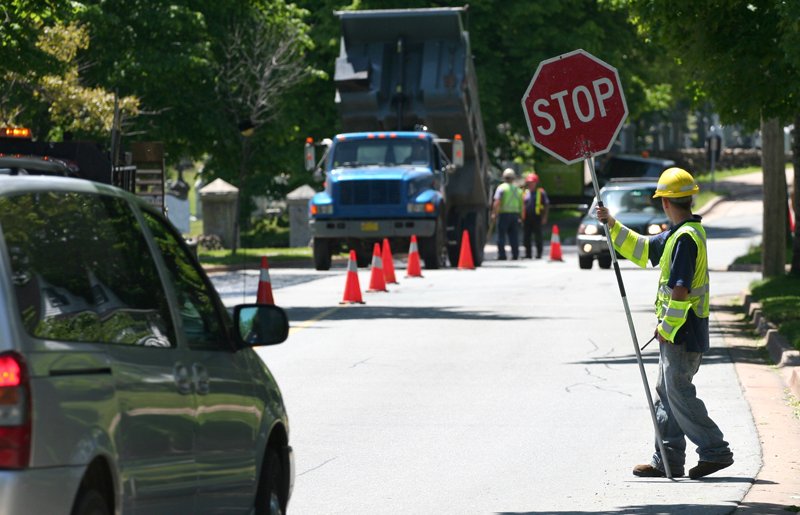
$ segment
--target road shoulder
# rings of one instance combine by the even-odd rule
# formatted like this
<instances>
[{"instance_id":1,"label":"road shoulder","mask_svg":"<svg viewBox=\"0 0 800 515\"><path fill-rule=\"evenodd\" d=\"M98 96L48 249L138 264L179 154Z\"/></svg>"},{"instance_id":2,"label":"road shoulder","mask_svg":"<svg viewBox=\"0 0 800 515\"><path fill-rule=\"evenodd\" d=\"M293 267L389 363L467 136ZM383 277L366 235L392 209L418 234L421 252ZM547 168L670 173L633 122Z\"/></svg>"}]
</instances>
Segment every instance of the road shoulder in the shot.
<instances>
[{"instance_id":1,"label":"road shoulder","mask_svg":"<svg viewBox=\"0 0 800 515\"><path fill-rule=\"evenodd\" d=\"M762 465L750 489L735 512L736 514L781 515L797 511L800 504L800 421L796 418L790 405L789 386L784 375L780 369L770 365L767 360L766 341L755 333L743 313L741 306L734 306L736 298L732 297L715 298L712 310L716 323L722 329L723 339L730 352L746 400L750 407L761 445Z\"/></svg>"}]
</instances>

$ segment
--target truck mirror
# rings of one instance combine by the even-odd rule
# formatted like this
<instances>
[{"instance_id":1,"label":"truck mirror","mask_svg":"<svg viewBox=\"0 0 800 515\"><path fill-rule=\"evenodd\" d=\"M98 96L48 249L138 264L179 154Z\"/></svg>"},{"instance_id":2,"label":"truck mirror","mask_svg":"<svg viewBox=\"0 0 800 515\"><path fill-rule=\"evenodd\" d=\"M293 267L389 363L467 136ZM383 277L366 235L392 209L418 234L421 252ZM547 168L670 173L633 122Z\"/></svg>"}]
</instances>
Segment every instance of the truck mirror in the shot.
<instances>
[{"instance_id":1,"label":"truck mirror","mask_svg":"<svg viewBox=\"0 0 800 515\"><path fill-rule=\"evenodd\" d=\"M464 143L460 135L457 134L454 139L452 143L452 162L458 169L464 165Z\"/></svg>"},{"instance_id":2,"label":"truck mirror","mask_svg":"<svg viewBox=\"0 0 800 515\"><path fill-rule=\"evenodd\" d=\"M314 170L316 164L315 151L315 147L312 139L308 138L304 146L304 162L306 171L310 171Z\"/></svg>"}]
</instances>

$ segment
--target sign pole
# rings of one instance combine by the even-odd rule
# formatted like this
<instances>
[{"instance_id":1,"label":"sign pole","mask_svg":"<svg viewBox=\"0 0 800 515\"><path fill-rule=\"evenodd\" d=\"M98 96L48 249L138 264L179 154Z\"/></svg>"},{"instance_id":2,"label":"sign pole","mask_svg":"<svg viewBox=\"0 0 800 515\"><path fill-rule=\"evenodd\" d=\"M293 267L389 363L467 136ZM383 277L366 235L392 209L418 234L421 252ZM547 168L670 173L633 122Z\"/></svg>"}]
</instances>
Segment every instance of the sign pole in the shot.
<instances>
[{"instance_id":1,"label":"sign pole","mask_svg":"<svg viewBox=\"0 0 800 515\"><path fill-rule=\"evenodd\" d=\"M655 432L656 439L661 456L667 478L672 479L672 475L665 450L663 440L658 425L654 406L637 338L631 313L627 299L623 281L611 238L608 224L604 222L604 226L609 252L610 252L614 269L635 351L638 365L642 380ZM598 184L592 155L587 155L587 159L591 175L593 186L599 207L603 207L603 203L600 196Z\"/></svg>"}]
</instances>

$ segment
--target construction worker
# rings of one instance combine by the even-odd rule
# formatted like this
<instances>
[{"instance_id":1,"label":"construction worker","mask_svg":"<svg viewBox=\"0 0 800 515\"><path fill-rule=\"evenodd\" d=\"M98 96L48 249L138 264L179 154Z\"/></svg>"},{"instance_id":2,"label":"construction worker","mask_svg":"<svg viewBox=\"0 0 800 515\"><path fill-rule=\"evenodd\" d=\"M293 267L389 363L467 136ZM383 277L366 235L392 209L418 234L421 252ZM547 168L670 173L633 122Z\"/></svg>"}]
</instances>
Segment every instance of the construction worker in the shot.
<instances>
[{"instance_id":1,"label":"construction worker","mask_svg":"<svg viewBox=\"0 0 800 515\"><path fill-rule=\"evenodd\" d=\"M519 226L523 205L523 195L521 189L514 184L516 174L513 169L508 168L502 173L503 182L497 188L495 193L492 214L492 219L496 219L497 229L498 260L506 260L505 241L507 235L511 247L512 259L516 261L519 257L518 238Z\"/></svg>"},{"instance_id":2,"label":"construction worker","mask_svg":"<svg viewBox=\"0 0 800 515\"><path fill-rule=\"evenodd\" d=\"M535 240L536 250L536 259L540 259L542 254L543 246L542 226L547 224L547 220L549 209L549 199L545 190L539 186L539 176L535 173L531 173L526 176L525 181L527 188L524 193L523 204L524 202L523 217L523 246L525 250L525 259L532 259L532 243L531 238L533 234Z\"/></svg>"},{"instance_id":3,"label":"construction worker","mask_svg":"<svg viewBox=\"0 0 800 515\"><path fill-rule=\"evenodd\" d=\"M665 477L663 460L667 458L673 477L684 476L686 437L696 445L699 456L699 464L689 470L689 478L696 479L730 466L733 462L733 455L719 428L709 416L704 403L698 398L692 381L700 365L703 353L709 350L709 277L707 263L706 235L699 216L692 214L692 197L700 190L694 179L686 170L672 167L666 170L660 176L654 198L660 198L663 209L672 225L670 230L650 237L637 234L614 219L605 207L597 208L597 218L610 227L610 238L619 253L641 267L646 267L648 261L661 268L656 300L656 314L658 321L654 336L660 344L659 372L656 387L657 398L655 405L658 428L664 440L665 457L660 455L658 444L650 464L635 465L633 474L640 477Z\"/></svg>"}]
</instances>

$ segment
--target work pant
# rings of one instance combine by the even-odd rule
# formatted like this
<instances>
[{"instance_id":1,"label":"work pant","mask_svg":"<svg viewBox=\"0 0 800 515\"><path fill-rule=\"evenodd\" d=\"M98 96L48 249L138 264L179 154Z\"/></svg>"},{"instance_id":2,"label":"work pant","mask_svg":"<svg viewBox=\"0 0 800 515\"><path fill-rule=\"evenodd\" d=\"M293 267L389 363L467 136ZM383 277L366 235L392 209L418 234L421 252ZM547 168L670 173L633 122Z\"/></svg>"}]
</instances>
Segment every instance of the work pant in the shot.
<instances>
[{"instance_id":1,"label":"work pant","mask_svg":"<svg viewBox=\"0 0 800 515\"><path fill-rule=\"evenodd\" d=\"M504 260L506 258L505 243L507 234L511 248L512 259L518 259L519 253L519 241L518 237L519 227L519 214L515 213L500 213L498 217L497 226L498 259Z\"/></svg>"},{"instance_id":2,"label":"work pant","mask_svg":"<svg viewBox=\"0 0 800 515\"><path fill-rule=\"evenodd\" d=\"M685 351L685 345L662 343L660 347L659 371L656 388L658 398L655 403L655 408L658 427L664 442L665 451L668 457L671 472L676 475L684 472L686 437L696 445L700 461L720 463L733 463L733 455L719 428L709 416L705 405L696 395L696 390L692 380L701 363L702 353ZM662 470L664 469L657 442L651 465Z\"/></svg>"},{"instance_id":3,"label":"work pant","mask_svg":"<svg viewBox=\"0 0 800 515\"><path fill-rule=\"evenodd\" d=\"M541 258L543 247L543 242L542 221L541 216L527 216L523 221L523 246L525 250L525 257L530 259L532 256L532 235L535 241L536 251L536 259Z\"/></svg>"}]
</instances>

